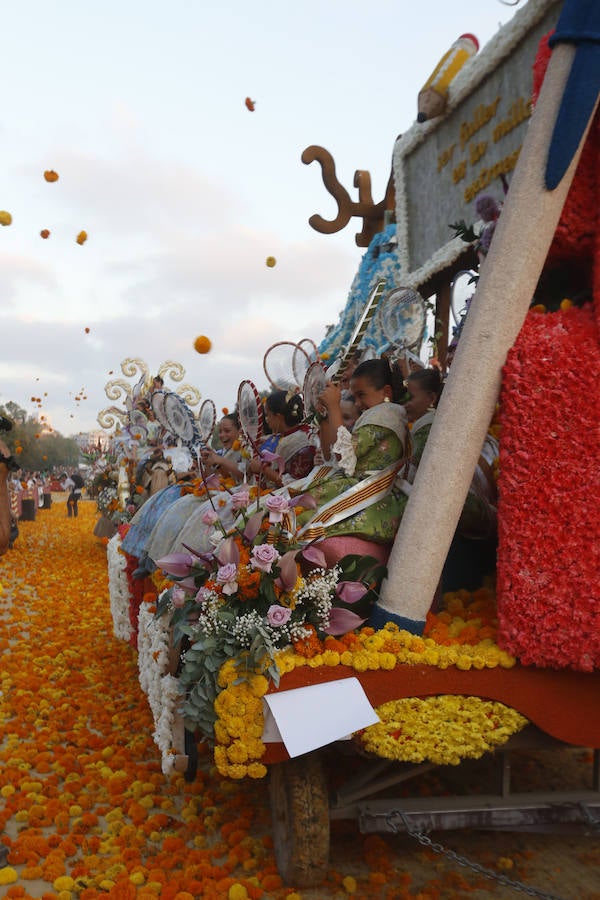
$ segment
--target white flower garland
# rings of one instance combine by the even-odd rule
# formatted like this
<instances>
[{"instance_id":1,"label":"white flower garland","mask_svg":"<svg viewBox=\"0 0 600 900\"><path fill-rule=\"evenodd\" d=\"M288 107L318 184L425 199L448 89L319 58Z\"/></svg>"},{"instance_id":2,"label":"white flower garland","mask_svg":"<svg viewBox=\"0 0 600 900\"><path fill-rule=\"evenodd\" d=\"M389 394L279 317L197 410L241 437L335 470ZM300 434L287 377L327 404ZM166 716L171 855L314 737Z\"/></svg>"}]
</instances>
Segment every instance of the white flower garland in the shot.
<instances>
[{"instance_id":1,"label":"white flower garland","mask_svg":"<svg viewBox=\"0 0 600 900\"><path fill-rule=\"evenodd\" d=\"M174 725L176 720L177 706L181 698L178 679L168 674L161 679L161 692L162 708L159 718L155 722L155 729L153 733L153 738L161 753L162 760L161 765L163 774L169 776L174 772L178 759L178 754L174 752L175 748Z\"/></svg>"},{"instance_id":2,"label":"white flower garland","mask_svg":"<svg viewBox=\"0 0 600 900\"><path fill-rule=\"evenodd\" d=\"M127 642L131 640L133 631L129 616L130 600L130 594L126 574L126 558L120 551L121 539L118 533L107 543L107 554L110 607L113 624L113 632L116 637Z\"/></svg>"},{"instance_id":3,"label":"white flower garland","mask_svg":"<svg viewBox=\"0 0 600 900\"><path fill-rule=\"evenodd\" d=\"M169 654L171 631L169 615L155 618L151 604L144 602L140 605L138 624L138 665L140 686L147 696L154 723L153 738L161 753L163 775L172 775L179 763L180 753L174 751L177 740L174 732L176 722L179 718L177 706L181 698L178 679L169 674Z\"/></svg>"},{"instance_id":4,"label":"white flower garland","mask_svg":"<svg viewBox=\"0 0 600 900\"><path fill-rule=\"evenodd\" d=\"M155 724L160 717L162 710L162 689L161 682L168 672L169 656L170 618L166 616L156 619L149 603L143 601L140 606L138 624L138 665L140 686L147 696Z\"/></svg>"}]
</instances>

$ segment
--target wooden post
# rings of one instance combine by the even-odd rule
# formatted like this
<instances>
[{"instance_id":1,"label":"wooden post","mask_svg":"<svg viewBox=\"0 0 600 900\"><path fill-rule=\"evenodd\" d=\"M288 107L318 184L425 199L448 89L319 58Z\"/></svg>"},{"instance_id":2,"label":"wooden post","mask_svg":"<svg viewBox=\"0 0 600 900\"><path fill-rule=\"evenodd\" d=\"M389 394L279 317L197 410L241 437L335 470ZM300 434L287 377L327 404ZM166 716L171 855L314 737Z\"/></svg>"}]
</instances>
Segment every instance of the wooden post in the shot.
<instances>
[{"instance_id":1,"label":"wooden post","mask_svg":"<svg viewBox=\"0 0 600 900\"><path fill-rule=\"evenodd\" d=\"M447 277L437 292L436 297L435 333L440 335L436 342L436 355L441 367L445 372L448 343L448 336L450 320L451 281Z\"/></svg>"},{"instance_id":2,"label":"wooden post","mask_svg":"<svg viewBox=\"0 0 600 900\"><path fill-rule=\"evenodd\" d=\"M552 192L545 188L544 173L552 132L576 50L573 44L559 44L553 51L538 100L488 256L486 260L414 484L388 564L388 574L374 618L376 626L390 616L415 632L421 632L458 522L499 393L502 367L526 316L576 168L587 129L563 179Z\"/></svg>"}]
</instances>

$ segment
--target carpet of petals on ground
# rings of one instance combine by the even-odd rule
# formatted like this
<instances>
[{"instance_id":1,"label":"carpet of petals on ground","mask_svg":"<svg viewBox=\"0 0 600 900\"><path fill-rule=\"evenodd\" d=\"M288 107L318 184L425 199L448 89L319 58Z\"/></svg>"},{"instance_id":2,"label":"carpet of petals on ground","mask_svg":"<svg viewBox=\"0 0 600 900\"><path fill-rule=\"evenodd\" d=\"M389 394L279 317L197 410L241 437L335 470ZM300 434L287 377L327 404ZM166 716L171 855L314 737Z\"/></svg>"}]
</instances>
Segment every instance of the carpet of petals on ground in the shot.
<instances>
[{"instance_id":1,"label":"carpet of petals on ground","mask_svg":"<svg viewBox=\"0 0 600 900\"><path fill-rule=\"evenodd\" d=\"M10 898L148 900L157 896L165 900L284 898L288 900L349 897L432 898L443 896L443 886L458 892L476 890L478 882L445 868L442 872L420 853L410 865L421 869L416 878L399 862L389 840L375 835L360 836L353 823L334 823L343 859L335 855L325 882L316 893L282 885L273 857L266 786L262 781L233 782L220 776L209 753L202 754L197 779L188 784L178 772L166 779L153 737L153 717L140 683L135 650L113 634L107 583L106 547L92 536L95 508L83 502L78 520L68 520L61 503L40 514L36 522L23 522L17 547L0 560L0 651L2 655L0 710L0 840L9 848L8 865L0 869L0 894ZM164 655L165 647L157 644L153 652Z\"/></svg>"}]
</instances>

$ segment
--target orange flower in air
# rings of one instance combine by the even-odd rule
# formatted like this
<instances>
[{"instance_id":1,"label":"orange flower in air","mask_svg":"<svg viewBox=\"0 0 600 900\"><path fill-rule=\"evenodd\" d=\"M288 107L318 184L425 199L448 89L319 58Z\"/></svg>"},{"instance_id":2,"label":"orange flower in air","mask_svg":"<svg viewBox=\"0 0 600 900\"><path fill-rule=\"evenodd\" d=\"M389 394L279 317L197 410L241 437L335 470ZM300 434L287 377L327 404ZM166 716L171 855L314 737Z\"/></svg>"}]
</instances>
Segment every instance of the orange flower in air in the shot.
<instances>
[{"instance_id":1,"label":"orange flower in air","mask_svg":"<svg viewBox=\"0 0 600 900\"><path fill-rule=\"evenodd\" d=\"M88 236L86 230L81 230L83 231L80 231L76 238L76 242L80 245L83 245L87 240Z\"/></svg>"},{"instance_id":2,"label":"orange flower in air","mask_svg":"<svg viewBox=\"0 0 600 900\"><path fill-rule=\"evenodd\" d=\"M200 335L195 339L194 344L194 349L200 354L205 354L209 352L211 348L212 344L209 338L204 335Z\"/></svg>"},{"instance_id":3,"label":"orange flower in air","mask_svg":"<svg viewBox=\"0 0 600 900\"><path fill-rule=\"evenodd\" d=\"M47 239L50 235L50 231L47 229L43 229L40 231L40 235L43 239Z\"/></svg>"},{"instance_id":4,"label":"orange flower in air","mask_svg":"<svg viewBox=\"0 0 600 900\"><path fill-rule=\"evenodd\" d=\"M252 112L255 111L255 101L250 98L251 97L246 97L245 100L245 105L248 110Z\"/></svg>"},{"instance_id":5,"label":"orange flower in air","mask_svg":"<svg viewBox=\"0 0 600 900\"><path fill-rule=\"evenodd\" d=\"M55 182L60 178L57 172L53 170L45 170L44 173L44 179L49 183L53 183Z\"/></svg>"}]
</instances>

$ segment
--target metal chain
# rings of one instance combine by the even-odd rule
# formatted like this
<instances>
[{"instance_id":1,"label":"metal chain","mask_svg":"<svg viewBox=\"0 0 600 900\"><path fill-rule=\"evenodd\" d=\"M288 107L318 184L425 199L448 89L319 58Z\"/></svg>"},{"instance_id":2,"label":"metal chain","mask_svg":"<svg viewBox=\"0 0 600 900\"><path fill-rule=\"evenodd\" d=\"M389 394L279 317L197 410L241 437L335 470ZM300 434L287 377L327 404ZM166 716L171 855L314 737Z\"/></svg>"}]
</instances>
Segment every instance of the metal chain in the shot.
<instances>
[{"instance_id":1,"label":"metal chain","mask_svg":"<svg viewBox=\"0 0 600 900\"><path fill-rule=\"evenodd\" d=\"M427 847L436 853L443 855L460 866L466 867L479 874L502 885L530 896L540 898L540 900L564 900L559 897L526 885L522 882L510 878L480 864L472 861L439 843L435 842L425 833L412 826L406 814L401 809L394 809L385 815L385 820L390 829L397 834L401 831L394 820L396 817L401 819L407 833L422 845Z\"/></svg>"}]
</instances>

